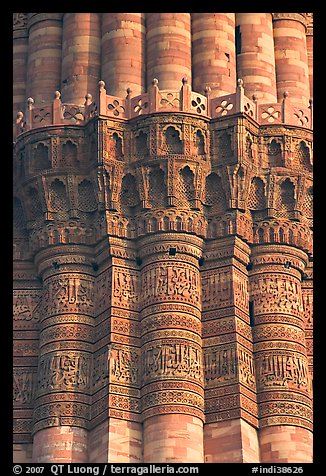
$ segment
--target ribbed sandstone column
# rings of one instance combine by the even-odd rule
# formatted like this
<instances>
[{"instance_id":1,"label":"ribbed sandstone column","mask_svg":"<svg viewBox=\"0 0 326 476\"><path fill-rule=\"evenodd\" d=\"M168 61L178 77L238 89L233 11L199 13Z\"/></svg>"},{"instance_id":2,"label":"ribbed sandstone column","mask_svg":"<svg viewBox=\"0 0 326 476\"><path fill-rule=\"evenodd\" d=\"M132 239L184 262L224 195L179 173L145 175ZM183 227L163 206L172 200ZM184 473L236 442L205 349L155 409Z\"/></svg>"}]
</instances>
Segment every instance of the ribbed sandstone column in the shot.
<instances>
[{"instance_id":1,"label":"ribbed sandstone column","mask_svg":"<svg viewBox=\"0 0 326 476\"><path fill-rule=\"evenodd\" d=\"M62 61L61 92L63 101L82 105L85 101L85 95L89 93L95 97L98 89L98 82L100 79L100 17L99 13L65 13L63 19Z\"/></svg>"},{"instance_id":2,"label":"ribbed sandstone column","mask_svg":"<svg viewBox=\"0 0 326 476\"><path fill-rule=\"evenodd\" d=\"M190 13L146 13L147 67L147 85L150 85L153 78L157 78L159 82L159 88L164 89L179 90L182 78L186 76L191 83L191 24Z\"/></svg>"},{"instance_id":3,"label":"ribbed sandstone column","mask_svg":"<svg viewBox=\"0 0 326 476\"><path fill-rule=\"evenodd\" d=\"M13 115L16 119L17 111L25 111L26 101L26 72L28 52L28 42L27 19L27 13L14 13L13 16Z\"/></svg>"},{"instance_id":4,"label":"ribbed sandstone column","mask_svg":"<svg viewBox=\"0 0 326 476\"><path fill-rule=\"evenodd\" d=\"M311 14L306 14L307 21L306 40L307 49L308 67L309 74L310 94L310 98L314 97L313 96L313 15Z\"/></svg>"},{"instance_id":5,"label":"ribbed sandstone column","mask_svg":"<svg viewBox=\"0 0 326 476\"><path fill-rule=\"evenodd\" d=\"M202 240L194 236L170 233L153 236L142 239L140 245L140 255L143 262L141 272L142 305L141 318L141 331L142 377L141 400L143 428L144 463L178 463L203 462L203 412L204 408L200 311L201 299L198 259L201 253Z\"/></svg>"},{"instance_id":6,"label":"ribbed sandstone column","mask_svg":"<svg viewBox=\"0 0 326 476\"><path fill-rule=\"evenodd\" d=\"M39 103L52 101L56 90L60 89L62 46L62 13L28 13L28 29L29 33L28 54L27 79L26 96L34 99L36 105Z\"/></svg>"},{"instance_id":7,"label":"ribbed sandstone column","mask_svg":"<svg viewBox=\"0 0 326 476\"><path fill-rule=\"evenodd\" d=\"M236 86L235 21L235 13L191 13L192 49L192 64L193 90L203 93L207 85L211 88L211 97L218 96L234 93Z\"/></svg>"},{"instance_id":8,"label":"ribbed sandstone column","mask_svg":"<svg viewBox=\"0 0 326 476\"><path fill-rule=\"evenodd\" d=\"M227 237L207 242L205 248L205 263L201 269L202 291L203 295L202 299L203 351L205 387L205 411L204 440L205 462L212 463L238 463L259 462L258 422L252 336L250 326L248 292L248 272L246 268L249 261L250 250L247 244L237 237Z\"/></svg>"},{"instance_id":9,"label":"ribbed sandstone column","mask_svg":"<svg viewBox=\"0 0 326 476\"><path fill-rule=\"evenodd\" d=\"M39 357L37 395L34 411L34 423L33 462L38 463L84 463L88 461L87 435L87 426L90 419L90 396L92 389L92 355L94 299L94 280L86 246L61 245L53 249L49 248L38 253L36 260L39 272L43 279L43 292L42 315L40 325Z\"/></svg>"},{"instance_id":10,"label":"ribbed sandstone column","mask_svg":"<svg viewBox=\"0 0 326 476\"><path fill-rule=\"evenodd\" d=\"M138 95L145 92L145 13L102 13L102 41L101 64L101 79L105 81L107 93L113 95L124 97L127 95L127 88L131 89L133 95Z\"/></svg>"},{"instance_id":11,"label":"ribbed sandstone column","mask_svg":"<svg viewBox=\"0 0 326 476\"><path fill-rule=\"evenodd\" d=\"M276 78L277 82L277 96L279 101L282 100L284 91L289 92L289 98L295 102L299 102L308 107L310 96L309 75L307 51L306 36L306 19L305 14L299 13L273 13L273 31L275 51Z\"/></svg>"},{"instance_id":12,"label":"ribbed sandstone column","mask_svg":"<svg viewBox=\"0 0 326 476\"><path fill-rule=\"evenodd\" d=\"M252 251L252 269L250 273L250 293L253 304L254 324L254 349L260 424L260 441L261 463L312 463L312 422L311 381L309 376L302 303L301 274L307 263L307 255L300 250L290 246L261 244L254 247Z\"/></svg>"},{"instance_id":13,"label":"ribbed sandstone column","mask_svg":"<svg viewBox=\"0 0 326 476\"><path fill-rule=\"evenodd\" d=\"M245 92L245 95L250 98L255 94L260 102L276 102L276 84L272 17L272 13L236 13L236 31L237 53L237 77L243 79Z\"/></svg>"}]
</instances>

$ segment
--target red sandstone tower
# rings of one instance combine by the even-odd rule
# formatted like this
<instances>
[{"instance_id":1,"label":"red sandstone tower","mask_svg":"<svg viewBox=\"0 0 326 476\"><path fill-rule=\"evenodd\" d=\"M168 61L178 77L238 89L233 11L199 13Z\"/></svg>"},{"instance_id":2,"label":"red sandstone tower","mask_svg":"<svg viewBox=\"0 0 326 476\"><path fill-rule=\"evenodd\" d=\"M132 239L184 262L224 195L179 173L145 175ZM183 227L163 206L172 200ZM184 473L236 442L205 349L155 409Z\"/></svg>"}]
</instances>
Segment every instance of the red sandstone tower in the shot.
<instances>
[{"instance_id":1,"label":"red sandstone tower","mask_svg":"<svg viewBox=\"0 0 326 476\"><path fill-rule=\"evenodd\" d=\"M14 18L14 107L14 461L41 463L94 462L157 463L244 462L281 463L312 462L312 15L308 13L15 13Z\"/></svg>"}]
</instances>

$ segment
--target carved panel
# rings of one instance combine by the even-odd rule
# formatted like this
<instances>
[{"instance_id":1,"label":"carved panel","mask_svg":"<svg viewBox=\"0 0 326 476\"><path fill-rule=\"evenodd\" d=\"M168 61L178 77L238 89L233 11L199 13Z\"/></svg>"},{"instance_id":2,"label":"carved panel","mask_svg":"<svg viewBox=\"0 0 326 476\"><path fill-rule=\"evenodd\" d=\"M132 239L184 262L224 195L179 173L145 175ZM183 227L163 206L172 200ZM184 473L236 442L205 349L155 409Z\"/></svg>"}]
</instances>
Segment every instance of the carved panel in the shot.
<instances>
[{"instance_id":1,"label":"carved panel","mask_svg":"<svg viewBox=\"0 0 326 476\"><path fill-rule=\"evenodd\" d=\"M82 278L77 274L62 274L58 277L56 277L46 282L42 305L44 314L49 316L55 314L63 312L76 313L84 313L86 314L93 313L95 292L93 287L94 281L92 278Z\"/></svg>"},{"instance_id":2,"label":"carved panel","mask_svg":"<svg viewBox=\"0 0 326 476\"><path fill-rule=\"evenodd\" d=\"M107 310L111 303L112 285L112 270L109 268L99 275L96 280L96 310L98 315L102 313L103 311Z\"/></svg>"},{"instance_id":3,"label":"carved panel","mask_svg":"<svg viewBox=\"0 0 326 476\"><path fill-rule=\"evenodd\" d=\"M202 273L202 300L203 310L208 310L208 309L231 306L233 302L232 281L230 268L221 268L216 270L204 271Z\"/></svg>"},{"instance_id":4,"label":"carved panel","mask_svg":"<svg viewBox=\"0 0 326 476\"><path fill-rule=\"evenodd\" d=\"M281 350L276 350L262 355L257 355L255 362L256 366L257 386L257 391L262 391L280 388L284 390L300 390L306 392L310 390L310 381L307 360L303 355L292 352L285 352Z\"/></svg>"},{"instance_id":5,"label":"carved panel","mask_svg":"<svg viewBox=\"0 0 326 476\"><path fill-rule=\"evenodd\" d=\"M140 360L139 353L138 349L130 348L117 345L119 344L114 344L110 350L109 366L110 368L110 383L117 383L138 386L140 382Z\"/></svg>"},{"instance_id":6,"label":"carved panel","mask_svg":"<svg viewBox=\"0 0 326 476\"><path fill-rule=\"evenodd\" d=\"M143 301L144 304L149 304L153 302L159 302L167 300L180 301L187 301L195 305L200 304L200 290L199 273L193 266L185 264L178 263L178 265L174 265L162 263L162 266L149 266L142 272L142 283L141 285Z\"/></svg>"},{"instance_id":7,"label":"carved panel","mask_svg":"<svg viewBox=\"0 0 326 476\"><path fill-rule=\"evenodd\" d=\"M139 298L139 280L138 282L139 273L135 271L128 269L120 267L114 267L113 272L113 276L112 280L113 284L112 300L112 304L118 307L134 309L136 310L138 308Z\"/></svg>"},{"instance_id":8,"label":"carved panel","mask_svg":"<svg viewBox=\"0 0 326 476\"><path fill-rule=\"evenodd\" d=\"M164 342L157 344L151 343L142 349L142 361L143 383L146 383L152 380L159 379L178 379L183 378L188 380L189 378L197 381L201 381L203 376L202 371L202 359L200 347L193 343L179 342Z\"/></svg>"},{"instance_id":9,"label":"carved panel","mask_svg":"<svg viewBox=\"0 0 326 476\"><path fill-rule=\"evenodd\" d=\"M38 323L40 319L41 304L42 296L42 292L35 290L13 290L13 312L14 328L27 328L29 327L34 328Z\"/></svg>"},{"instance_id":10,"label":"carved panel","mask_svg":"<svg viewBox=\"0 0 326 476\"><path fill-rule=\"evenodd\" d=\"M94 393L104 386L106 386L108 382L109 374L108 355L108 351L106 347L93 356L93 372L92 377L93 393Z\"/></svg>"},{"instance_id":11,"label":"carved panel","mask_svg":"<svg viewBox=\"0 0 326 476\"><path fill-rule=\"evenodd\" d=\"M236 346L235 344L231 344L224 346L210 347L204 350L203 358L204 362L204 371L206 388L208 389L222 385L228 385L237 382L242 383L255 390L255 371L252 353L243 347Z\"/></svg>"},{"instance_id":12,"label":"carved panel","mask_svg":"<svg viewBox=\"0 0 326 476\"><path fill-rule=\"evenodd\" d=\"M39 360L38 383L38 391L40 395L44 393L59 391L69 391L90 392L91 376L91 357L88 353L67 351L67 352L61 351L63 352L55 352L44 355Z\"/></svg>"},{"instance_id":13,"label":"carved panel","mask_svg":"<svg viewBox=\"0 0 326 476\"><path fill-rule=\"evenodd\" d=\"M300 316L303 309L301 291L301 286L297 279L287 275L282 277L280 274L269 274L267 275L254 276L251 280L251 297L254 301L255 309L255 314L274 313L280 312L287 313L293 313Z\"/></svg>"},{"instance_id":14,"label":"carved panel","mask_svg":"<svg viewBox=\"0 0 326 476\"><path fill-rule=\"evenodd\" d=\"M236 382L237 378L236 357L236 350L234 345L230 345L226 347L212 347L205 350L203 356L205 381L207 388L214 386L232 383Z\"/></svg>"},{"instance_id":15,"label":"carved panel","mask_svg":"<svg viewBox=\"0 0 326 476\"><path fill-rule=\"evenodd\" d=\"M32 404L35 397L37 385L37 370L33 368L14 368L13 373L13 402L14 406L28 405Z\"/></svg>"}]
</instances>

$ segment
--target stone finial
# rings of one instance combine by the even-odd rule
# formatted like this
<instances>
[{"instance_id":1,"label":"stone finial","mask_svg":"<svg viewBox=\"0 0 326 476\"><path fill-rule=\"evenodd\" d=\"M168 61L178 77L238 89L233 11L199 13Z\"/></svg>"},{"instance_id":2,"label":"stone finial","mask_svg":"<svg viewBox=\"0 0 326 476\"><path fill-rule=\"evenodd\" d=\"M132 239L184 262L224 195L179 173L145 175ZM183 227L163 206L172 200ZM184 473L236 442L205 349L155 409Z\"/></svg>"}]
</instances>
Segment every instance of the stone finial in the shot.
<instances>
[{"instance_id":1,"label":"stone finial","mask_svg":"<svg viewBox=\"0 0 326 476\"><path fill-rule=\"evenodd\" d=\"M182 79L182 83L185 85L186 84L188 84L188 80L187 76L184 76Z\"/></svg>"},{"instance_id":2,"label":"stone finial","mask_svg":"<svg viewBox=\"0 0 326 476\"><path fill-rule=\"evenodd\" d=\"M285 100L288 96L289 98L289 92L288 91L284 91L283 93L283 97Z\"/></svg>"},{"instance_id":3,"label":"stone finial","mask_svg":"<svg viewBox=\"0 0 326 476\"><path fill-rule=\"evenodd\" d=\"M55 91L54 96L55 99L60 99L61 95L61 92L59 91Z\"/></svg>"},{"instance_id":4,"label":"stone finial","mask_svg":"<svg viewBox=\"0 0 326 476\"><path fill-rule=\"evenodd\" d=\"M130 97L132 93L132 90L129 86L126 91L127 93L127 97Z\"/></svg>"},{"instance_id":5,"label":"stone finial","mask_svg":"<svg viewBox=\"0 0 326 476\"><path fill-rule=\"evenodd\" d=\"M156 78L155 77L152 81L152 85L154 86L158 86L158 79Z\"/></svg>"},{"instance_id":6,"label":"stone finial","mask_svg":"<svg viewBox=\"0 0 326 476\"><path fill-rule=\"evenodd\" d=\"M30 97L27 99L27 103L28 107L32 107L33 103L34 105L34 99Z\"/></svg>"},{"instance_id":7,"label":"stone finial","mask_svg":"<svg viewBox=\"0 0 326 476\"><path fill-rule=\"evenodd\" d=\"M92 103L93 98L91 94L89 93L88 92L85 96L85 101L84 105L86 106L90 106Z\"/></svg>"},{"instance_id":8,"label":"stone finial","mask_svg":"<svg viewBox=\"0 0 326 476\"><path fill-rule=\"evenodd\" d=\"M309 107L312 107L313 105L313 100L311 97L309 100Z\"/></svg>"},{"instance_id":9,"label":"stone finial","mask_svg":"<svg viewBox=\"0 0 326 476\"><path fill-rule=\"evenodd\" d=\"M258 100L258 96L254 93L252 96L252 100L255 102L259 101Z\"/></svg>"},{"instance_id":10,"label":"stone finial","mask_svg":"<svg viewBox=\"0 0 326 476\"><path fill-rule=\"evenodd\" d=\"M24 115L23 112L19 111L17 113L17 122L20 122L22 119Z\"/></svg>"},{"instance_id":11,"label":"stone finial","mask_svg":"<svg viewBox=\"0 0 326 476\"><path fill-rule=\"evenodd\" d=\"M243 87L243 83L244 85L243 80L244 79L239 78L237 81L238 88L239 87Z\"/></svg>"},{"instance_id":12,"label":"stone finial","mask_svg":"<svg viewBox=\"0 0 326 476\"><path fill-rule=\"evenodd\" d=\"M106 115L107 113L107 104L106 95L105 82L102 80L101 79L98 83L99 88L97 100L98 102L98 113L101 115Z\"/></svg>"}]
</instances>

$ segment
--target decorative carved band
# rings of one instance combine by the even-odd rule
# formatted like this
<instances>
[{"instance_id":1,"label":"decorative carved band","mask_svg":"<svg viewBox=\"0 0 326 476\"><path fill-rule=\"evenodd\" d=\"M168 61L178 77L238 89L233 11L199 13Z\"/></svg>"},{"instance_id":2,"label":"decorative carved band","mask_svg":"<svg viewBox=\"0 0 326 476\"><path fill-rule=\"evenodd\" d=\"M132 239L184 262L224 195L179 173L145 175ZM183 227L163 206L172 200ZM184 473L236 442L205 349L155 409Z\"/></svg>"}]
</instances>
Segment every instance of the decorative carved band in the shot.
<instances>
[{"instance_id":1,"label":"decorative carved band","mask_svg":"<svg viewBox=\"0 0 326 476\"><path fill-rule=\"evenodd\" d=\"M91 388L91 380L92 358L88 353L82 352L55 352L42 356L39 360L38 383L38 395L59 391L76 391L85 393L89 393Z\"/></svg>"},{"instance_id":2,"label":"decorative carved band","mask_svg":"<svg viewBox=\"0 0 326 476\"><path fill-rule=\"evenodd\" d=\"M142 290L143 304L149 304L167 301L189 302L193 305L200 306L200 290L199 271L192 266L187 264L182 264L179 261L177 265L168 264L159 262L155 265L147 266L142 273L142 282L141 286Z\"/></svg>"},{"instance_id":3,"label":"decorative carved band","mask_svg":"<svg viewBox=\"0 0 326 476\"><path fill-rule=\"evenodd\" d=\"M180 342L163 342L159 344L147 344L142 350L142 374L143 383L147 383L159 379L190 379L201 383L203 378L202 367L202 360L200 347L194 343Z\"/></svg>"},{"instance_id":4,"label":"decorative carved band","mask_svg":"<svg viewBox=\"0 0 326 476\"><path fill-rule=\"evenodd\" d=\"M301 23L305 26L307 25L307 21L306 14L304 13L272 13L273 19L273 21L282 20L292 20L297 21Z\"/></svg>"},{"instance_id":5,"label":"decorative carved band","mask_svg":"<svg viewBox=\"0 0 326 476\"><path fill-rule=\"evenodd\" d=\"M271 352L260 353L256 356L255 361L257 384L257 390L261 392L274 389L291 390L306 392L310 392L311 388L311 383L309 375L307 358L301 354L282 350L275 350Z\"/></svg>"}]
</instances>

